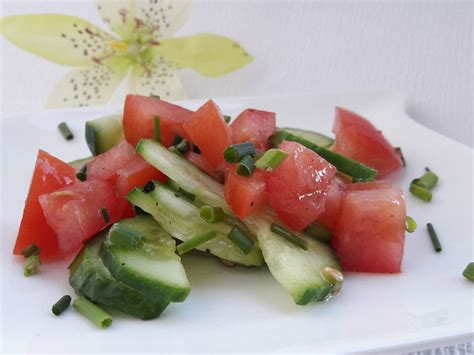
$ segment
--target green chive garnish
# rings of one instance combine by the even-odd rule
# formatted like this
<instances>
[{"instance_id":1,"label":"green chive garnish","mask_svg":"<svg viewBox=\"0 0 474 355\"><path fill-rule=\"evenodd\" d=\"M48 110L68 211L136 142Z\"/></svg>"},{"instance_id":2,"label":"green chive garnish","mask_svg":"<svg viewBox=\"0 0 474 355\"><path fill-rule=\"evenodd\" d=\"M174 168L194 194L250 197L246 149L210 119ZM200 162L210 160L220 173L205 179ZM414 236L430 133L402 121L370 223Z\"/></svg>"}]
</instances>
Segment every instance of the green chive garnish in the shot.
<instances>
[{"instance_id":1,"label":"green chive garnish","mask_svg":"<svg viewBox=\"0 0 474 355\"><path fill-rule=\"evenodd\" d=\"M268 171L272 171L276 169L280 164L288 155L288 153L284 151L277 149L271 149L267 151L266 151L264 155L257 160L255 164L257 168L263 169Z\"/></svg>"},{"instance_id":2,"label":"green chive garnish","mask_svg":"<svg viewBox=\"0 0 474 355\"><path fill-rule=\"evenodd\" d=\"M433 225L430 223L428 223L427 226L428 232L432 242L434 248L436 252L440 252L442 249L442 247L438 238L437 234L434 229Z\"/></svg>"},{"instance_id":3,"label":"green chive garnish","mask_svg":"<svg viewBox=\"0 0 474 355\"><path fill-rule=\"evenodd\" d=\"M227 115L224 115L223 117L226 123L229 123L231 120L231 116Z\"/></svg>"},{"instance_id":4,"label":"green chive garnish","mask_svg":"<svg viewBox=\"0 0 474 355\"><path fill-rule=\"evenodd\" d=\"M426 170L425 174L421 177L412 181L412 184L419 186L428 190L430 190L437 184L438 180L438 176L432 172L429 168L425 168Z\"/></svg>"},{"instance_id":5,"label":"green chive garnish","mask_svg":"<svg viewBox=\"0 0 474 355\"><path fill-rule=\"evenodd\" d=\"M71 297L69 295L65 295L59 299L52 307L52 313L57 316L58 316L66 310L69 306L71 301Z\"/></svg>"},{"instance_id":6,"label":"green chive garnish","mask_svg":"<svg viewBox=\"0 0 474 355\"><path fill-rule=\"evenodd\" d=\"M242 159L238 164L236 170L237 174L239 175L248 177L252 175L255 169L255 163L253 159L250 155L245 155Z\"/></svg>"},{"instance_id":7,"label":"green chive garnish","mask_svg":"<svg viewBox=\"0 0 474 355\"><path fill-rule=\"evenodd\" d=\"M276 234L286 239L286 240L303 249L306 250L308 249L307 242L304 240L300 238L287 229L277 224L273 223L271 226L271 231Z\"/></svg>"},{"instance_id":8,"label":"green chive garnish","mask_svg":"<svg viewBox=\"0 0 474 355\"><path fill-rule=\"evenodd\" d=\"M413 195L427 202L431 201L432 199L432 193L428 190L420 186L413 183L409 185L411 186L410 187L409 190L412 194Z\"/></svg>"},{"instance_id":9,"label":"green chive garnish","mask_svg":"<svg viewBox=\"0 0 474 355\"><path fill-rule=\"evenodd\" d=\"M248 155L253 156L255 155L256 149L254 143L250 142L245 142L243 143L235 144L228 146L224 152L224 156L225 160L229 163L237 163L241 161L244 157Z\"/></svg>"},{"instance_id":10,"label":"green chive garnish","mask_svg":"<svg viewBox=\"0 0 474 355\"><path fill-rule=\"evenodd\" d=\"M160 100L160 96L159 95L155 95L151 94L150 97L155 99Z\"/></svg>"},{"instance_id":11,"label":"green chive garnish","mask_svg":"<svg viewBox=\"0 0 474 355\"><path fill-rule=\"evenodd\" d=\"M253 240L248 237L242 230L235 226L234 226L228 235L228 240L229 238L232 242L234 244L246 255L247 255L252 251L254 244Z\"/></svg>"},{"instance_id":12,"label":"green chive garnish","mask_svg":"<svg viewBox=\"0 0 474 355\"><path fill-rule=\"evenodd\" d=\"M470 262L466 267L463 272L463 276L469 280L474 282L474 262Z\"/></svg>"},{"instance_id":13,"label":"green chive garnish","mask_svg":"<svg viewBox=\"0 0 474 355\"><path fill-rule=\"evenodd\" d=\"M180 150L175 146L171 146L167 149L170 151L180 156L182 156L182 154Z\"/></svg>"},{"instance_id":14,"label":"green chive garnish","mask_svg":"<svg viewBox=\"0 0 474 355\"><path fill-rule=\"evenodd\" d=\"M109 314L93 303L84 297L80 296L74 300L73 306L76 310L87 318L93 323L99 327L104 329L109 327L112 323L112 318Z\"/></svg>"},{"instance_id":15,"label":"green chive garnish","mask_svg":"<svg viewBox=\"0 0 474 355\"><path fill-rule=\"evenodd\" d=\"M179 144L183 139L180 135L175 135L173 139L172 145L175 146Z\"/></svg>"},{"instance_id":16,"label":"green chive garnish","mask_svg":"<svg viewBox=\"0 0 474 355\"><path fill-rule=\"evenodd\" d=\"M79 181L86 181L87 177L87 163L83 165L82 165L80 169L77 171L76 176Z\"/></svg>"},{"instance_id":17,"label":"green chive garnish","mask_svg":"<svg viewBox=\"0 0 474 355\"><path fill-rule=\"evenodd\" d=\"M153 117L154 121L154 140L157 142L161 142L161 133L160 122L160 118L157 114Z\"/></svg>"},{"instance_id":18,"label":"green chive garnish","mask_svg":"<svg viewBox=\"0 0 474 355\"><path fill-rule=\"evenodd\" d=\"M61 122L58 126L58 128L63 136L66 140L71 140L75 137L74 136L68 125L64 122Z\"/></svg>"},{"instance_id":19,"label":"green chive garnish","mask_svg":"<svg viewBox=\"0 0 474 355\"><path fill-rule=\"evenodd\" d=\"M184 139L182 139L176 146L176 147L181 154L184 154L190 150L190 145L188 141Z\"/></svg>"},{"instance_id":20,"label":"green chive garnish","mask_svg":"<svg viewBox=\"0 0 474 355\"><path fill-rule=\"evenodd\" d=\"M332 232L328 229L319 224L311 224L311 225L305 228L304 231L307 234L311 237L321 242L328 243L331 241L332 237Z\"/></svg>"},{"instance_id":21,"label":"green chive garnish","mask_svg":"<svg viewBox=\"0 0 474 355\"><path fill-rule=\"evenodd\" d=\"M24 276L30 276L38 272L41 262L39 256L40 255L32 255L25 259L24 266Z\"/></svg>"},{"instance_id":22,"label":"green chive garnish","mask_svg":"<svg viewBox=\"0 0 474 355\"><path fill-rule=\"evenodd\" d=\"M408 233L412 233L416 230L417 226L417 224L415 220L411 217L410 216L406 216L405 223L405 229Z\"/></svg>"},{"instance_id":23,"label":"green chive garnish","mask_svg":"<svg viewBox=\"0 0 474 355\"><path fill-rule=\"evenodd\" d=\"M31 243L21 251L21 254L26 258L27 258L33 255L37 255L40 253L40 249L39 248L36 244L32 243Z\"/></svg>"},{"instance_id":24,"label":"green chive garnish","mask_svg":"<svg viewBox=\"0 0 474 355\"><path fill-rule=\"evenodd\" d=\"M105 224L108 224L110 222L110 218L108 212L106 208L102 208L101 207L100 212L104 220Z\"/></svg>"},{"instance_id":25,"label":"green chive garnish","mask_svg":"<svg viewBox=\"0 0 474 355\"><path fill-rule=\"evenodd\" d=\"M196 236L178 245L176 249L179 255L181 255L208 241L213 239L213 238L217 237L217 233L213 230L209 230Z\"/></svg>"},{"instance_id":26,"label":"green chive garnish","mask_svg":"<svg viewBox=\"0 0 474 355\"><path fill-rule=\"evenodd\" d=\"M133 249L138 250L143 246L145 236L140 232L134 229L130 228L123 224L119 223L113 225L109 232L109 237L110 243L129 249Z\"/></svg>"},{"instance_id":27,"label":"green chive garnish","mask_svg":"<svg viewBox=\"0 0 474 355\"><path fill-rule=\"evenodd\" d=\"M204 220L209 223L215 223L223 221L225 217L225 214L222 208L205 205L200 208L200 217Z\"/></svg>"}]
</instances>

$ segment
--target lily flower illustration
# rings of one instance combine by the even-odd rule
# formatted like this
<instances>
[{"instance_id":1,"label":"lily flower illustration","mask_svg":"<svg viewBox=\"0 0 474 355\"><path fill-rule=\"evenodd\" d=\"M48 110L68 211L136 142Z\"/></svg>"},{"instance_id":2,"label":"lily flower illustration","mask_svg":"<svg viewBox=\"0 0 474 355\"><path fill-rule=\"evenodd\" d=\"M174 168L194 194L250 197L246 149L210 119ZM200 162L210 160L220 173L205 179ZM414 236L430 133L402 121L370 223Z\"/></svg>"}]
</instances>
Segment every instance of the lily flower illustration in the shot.
<instances>
[{"instance_id":1,"label":"lily flower illustration","mask_svg":"<svg viewBox=\"0 0 474 355\"><path fill-rule=\"evenodd\" d=\"M206 33L176 38L170 38L185 22L190 10L190 1L176 0L97 0L96 5L103 21L114 33L110 33L79 17L56 14L35 14L4 17L0 21L1 32L10 42L22 49L58 64L76 67L62 78L48 98L46 107L79 107L106 104L115 91L128 76L129 92L145 95L158 95L166 99L180 99L185 97L185 92L176 71L182 68L190 68L203 75L213 77L228 73L244 66L254 59L236 41L223 36Z\"/></svg>"}]
</instances>

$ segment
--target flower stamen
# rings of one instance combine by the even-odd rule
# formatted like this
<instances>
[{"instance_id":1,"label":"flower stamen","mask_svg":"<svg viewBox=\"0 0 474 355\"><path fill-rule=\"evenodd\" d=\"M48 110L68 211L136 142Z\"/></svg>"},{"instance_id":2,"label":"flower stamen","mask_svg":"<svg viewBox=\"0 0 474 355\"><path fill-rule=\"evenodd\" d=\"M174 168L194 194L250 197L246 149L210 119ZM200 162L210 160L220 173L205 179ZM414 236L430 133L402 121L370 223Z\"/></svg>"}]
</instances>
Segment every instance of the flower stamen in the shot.
<instances>
[{"instance_id":1,"label":"flower stamen","mask_svg":"<svg viewBox=\"0 0 474 355\"><path fill-rule=\"evenodd\" d=\"M128 44L124 42L115 40L112 40L108 42L108 47L119 52L126 53L128 50Z\"/></svg>"}]
</instances>

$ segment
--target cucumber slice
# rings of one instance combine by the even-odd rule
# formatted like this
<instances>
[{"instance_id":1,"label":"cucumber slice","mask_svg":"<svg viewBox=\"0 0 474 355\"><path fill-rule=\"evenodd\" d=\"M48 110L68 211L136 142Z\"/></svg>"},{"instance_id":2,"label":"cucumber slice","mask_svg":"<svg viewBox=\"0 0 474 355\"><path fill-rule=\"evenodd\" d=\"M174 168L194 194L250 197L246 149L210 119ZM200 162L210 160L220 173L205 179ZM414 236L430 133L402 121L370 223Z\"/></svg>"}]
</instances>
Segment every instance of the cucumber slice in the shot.
<instances>
[{"instance_id":1,"label":"cucumber slice","mask_svg":"<svg viewBox=\"0 0 474 355\"><path fill-rule=\"evenodd\" d=\"M113 308L142 319L149 319L158 317L170 302L168 300L162 301L152 295L148 295L115 279L104 265L100 256L100 253L104 238L107 233L106 231L100 234L87 243L73 261L69 268L70 272L69 283L73 288L77 294L83 295L95 302L105 307Z\"/></svg>"},{"instance_id":2,"label":"cucumber slice","mask_svg":"<svg viewBox=\"0 0 474 355\"><path fill-rule=\"evenodd\" d=\"M169 234L178 239L184 242L199 234L207 231L213 228L219 236L195 248L202 251L208 251L212 254L220 258L246 266L261 266L264 262L260 249L256 246L247 256L227 238L232 227L224 223L209 224L199 217L199 208L184 198L180 197L173 191L167 187L156 182L154 190L147 194L137 188L127 195L127 199L132 203L152 215Z\"/></svg>"},{"instance_id":3,"label":"cucumber slice","mask_svg":"<svg viewBox=\"0 0 474 355\"><path fill-rule=\"evenodd\" d=\"M175 182L179 186L186 191L196 196L196 202L210 205L214 207L220 207L227 213L231 213L229 208L223 197L223 185L214 180L195 166L179 155L172 152L167 149L159 143L152 140L146 139L139 142L136 149L139 154L147 161Z\"/></svg>"},{"instance_id":4,"label":"cucumber slice","mask_svg":"<svg viewBox=\"0 0 474 355\"><path fill-rule=\"evenodd\" d=\"M268 216L257 216L248 218L248 226L257 236L266 263L273 276L290 294L297 305L305 305L312 301L319 302L327 300L339 292L342 285L342 277L341 268L336 256L329 246L300 234L297 235L307 242L308 249L304 250L272 232L270 228L272 221Z\"/></svg>"},{"instance_id":5,"label":"cucumber slice","mask_svg":"<svg viewBox=\"0 0 474 355\"><path fill-rule=\"evenodd\" d=\"M77 170L78 170L85 164L92 160L94 157L90 156L92 157L88 157L80 159L75 160L68 163L68 164Z\"/></svg>"},{"instance_id":6,"label":"cucumber slice","mask_svg":"<svg viewBox=\"0 0 474 355\"><path fill-rule=\"evenodd\" d=\"M357 181L370 181L375 179L377 175L377 171L363 164L334 152L311 142L299 136L284 130L280 130L270 138L273 147L277 147L281 143L282 139L299 143L315 152L330 163L336 167L338 171L350 176Z\"/></svg>"},{"instance_id":7,"label":"cucumber slice","mask_svg":"<svg viewBox=\"0 0 474 355\"><path fill-rule=\"evenodd\" d=\"M317 132L296 128L278 128L275 134L276 136L281 131L285 131L290 133L296 136L298 136L319 146L325 148L331 147L334 142L334 139L327 136L323 134Z\"/></svg>"},{"instance_id":8,"label":"cucumber slice","mask_svg":"<svg viewBox=\"0 0 474 355\"><path fill-rule=\"evenodd\" d=\"M85 122L85 137L89 149L94 156L105 152L123 140L123 133L122 114L113 114L108 116Z\"/></svg>"}]
</instances>

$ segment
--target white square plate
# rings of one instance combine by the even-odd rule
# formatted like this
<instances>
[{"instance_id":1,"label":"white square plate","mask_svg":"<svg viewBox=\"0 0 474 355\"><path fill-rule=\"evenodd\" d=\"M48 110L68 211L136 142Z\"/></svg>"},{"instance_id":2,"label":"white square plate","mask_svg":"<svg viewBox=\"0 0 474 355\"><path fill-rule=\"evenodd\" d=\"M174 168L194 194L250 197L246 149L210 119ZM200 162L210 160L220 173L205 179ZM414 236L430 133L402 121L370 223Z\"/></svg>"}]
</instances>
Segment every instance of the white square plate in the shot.
<instances>
[{"instance_id":1,"label":"white square plate","mask_svg":"<svg viewBox=\"0 0 474 355\"><path fill-rule=\"evenodd\" d=\"M467 263L473 260L473 220L472 216L473 180L473 150L417 124L405 114L403 101L399 96L378 94L291 97L253 97L216 100L224 113L234 116L248 106L277 112L278 125L306 128L329 134L336 105L343 106L363 114L379 127L394 145L402 147L408 166L392 178L406 190L410 181L423 173L424 166L428 166L440 175L440 180L431 203L422 202L407 194L408 212L420 225L415 233L407 236L402 273L397 275L383 275L348 273L341 295L326 304L298 307L265 269L226 268L213 258L185 256L184 262L193 290L184 304L172 304L158 320L144 321L114 313L114 324L107 330L98 329L71 309L59 317L52 316L51 305L63 295L73 293L67 282L67 262L43 265L39 274L29 278L22 277L22 260L11 254L37 150L41 148L67 161L89 155L83 136L83 122L109 113L115 109L84 109L48 111L6 118L2 122L2 176L1 279L1 351L8 352L183 352L333 352L419 349L469 340L473 334L473 285L460 275ZM438 231L443 247L442 253L435 253L425 228L426 222L432 222ZM64 141L56 127L60 121L67 121L77 135L73 141ZM194 109L203 101L189 101L182 104Z\"/></svg>"}]
</instances>

